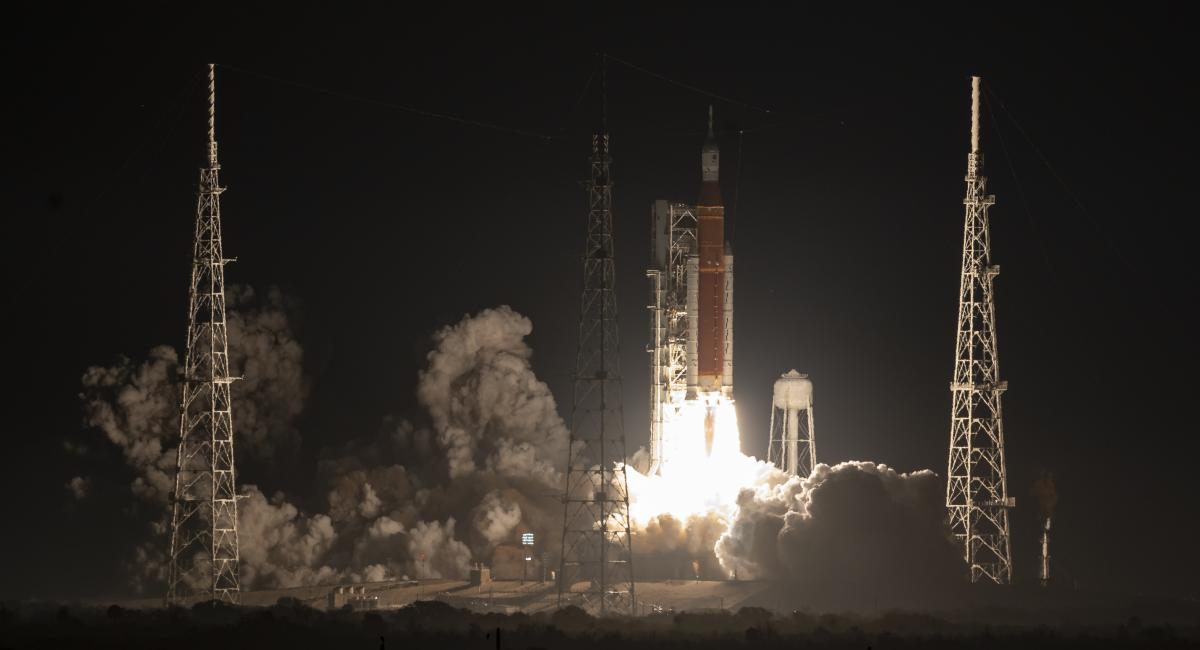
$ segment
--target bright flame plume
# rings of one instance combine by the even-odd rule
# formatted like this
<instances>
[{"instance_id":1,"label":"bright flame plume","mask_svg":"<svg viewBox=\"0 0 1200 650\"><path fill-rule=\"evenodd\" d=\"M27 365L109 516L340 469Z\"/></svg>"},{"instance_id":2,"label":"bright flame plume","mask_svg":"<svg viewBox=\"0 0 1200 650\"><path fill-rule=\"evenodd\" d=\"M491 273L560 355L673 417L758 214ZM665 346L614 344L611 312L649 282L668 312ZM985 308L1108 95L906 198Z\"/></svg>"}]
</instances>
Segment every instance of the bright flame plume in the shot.
<instances>
[{"instance_id":1,"label":"bright flame plume","mask_svg":"<svg viewBox=\"0 0 1200 650\"><path fill-rule=\"evenodd\" d=\"M631 518L636 527L642 528L655 517L666 514L685 521L689 516L715 513L728 523L736 513L737 496L742 489L767 486L769 478L782 474L772 465L742 453L735 405L731 400L714 391L693 400L685 400L664 418L662 440L662 460L658 475L646 475L631 467L627 468Z\"/></svg>"}]
</instances>

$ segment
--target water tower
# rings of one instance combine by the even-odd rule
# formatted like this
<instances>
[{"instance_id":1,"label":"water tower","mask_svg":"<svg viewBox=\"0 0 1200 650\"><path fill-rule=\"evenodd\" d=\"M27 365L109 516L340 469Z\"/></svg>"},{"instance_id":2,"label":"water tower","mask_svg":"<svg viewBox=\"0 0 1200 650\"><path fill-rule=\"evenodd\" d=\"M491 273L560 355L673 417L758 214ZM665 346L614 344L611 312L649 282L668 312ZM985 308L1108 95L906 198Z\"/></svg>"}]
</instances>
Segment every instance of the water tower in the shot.
<instances>
[{"instance_id":1,"label":"water tower","mask_svg":"<svg viewBox=\"0 0 1200 650\"><path fill-rule=\"evenodd\" d=\"M789 474L805 477L810 475L816 462L813 404L813 384L806 374L800 373L793 369L779 378L774 384L768 460Z\"/></svg>"}]
</instances>

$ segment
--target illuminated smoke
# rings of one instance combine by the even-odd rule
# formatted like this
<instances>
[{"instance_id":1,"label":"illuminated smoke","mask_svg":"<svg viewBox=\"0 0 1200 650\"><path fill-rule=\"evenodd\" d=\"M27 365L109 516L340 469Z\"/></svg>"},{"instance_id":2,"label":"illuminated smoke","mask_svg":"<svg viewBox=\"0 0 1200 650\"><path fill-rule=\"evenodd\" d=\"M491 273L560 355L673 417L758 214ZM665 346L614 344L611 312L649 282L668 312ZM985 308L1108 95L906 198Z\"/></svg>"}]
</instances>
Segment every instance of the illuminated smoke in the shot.
<instances>
[{"instance_id":1,"label":"illuminated smoke","mask_svg":"<svg viewBox=\"0 0 1200 650\"><path fill-rule=\"evenodd\" d=\"M817 466L810 477L790 477L771 465L727 447L716 453L716 446L739 440L733 405L716 398L707 406L699 402L686 403L664 426L664 458L660 475L649 476L629 467L631 513L635 526L635 565L643 576L655 578L768 579L809 600L839 607L858 607L881 601L896 604L930 603L946 596L957 583L963 566L944 523L943 483L928 469L906 474L866 461ZM716 403L712 454L705 450L703 413Z\"/></svg>"},{"instance_id":2,"label":"illuminated smoke","mask_svg":"<svg viewBox=\"0 0 1200 650\"><path fill-rule=\"evenodd\" d=\"M558 487L561 483L557 468L566 456L567 430L557 411L555 402L547 386L534 376L529 362L532 352L523 339L532 332L532 322L506 306L485 310L437 333L434 337L436 349L428 355L428 367L421 372L418 398L428 410L443 447L451 478L458 478L483 468L508 477L538 477L549 486Z\"/></svg>"},{"instance_id":3,"label":"illuminated smoke","mask_svg":"<svg viewBox=\"0 0 1200 650\"><path fill-rule=\"evenodd\" d=\"M927 470L903 474L883 465L866 462L846 462L831 466L819 464L809 478L796 477L768 489L746 489L738 498L738 513L717 545L717 554L724 566L747 578L786 578L797 591L833 606L858 607L877 602L893 605L941 604L961 578L962 561L945 525L944 485L935 474Z\"/></svg>"},{"instance_id":4,"label":"illuminated smoke","mask_svg":"<svg viewBox=\"0 0 1200 650\"><path fill-rule=\"evenodd\" d=\"M518 504L508 501L501 496L500 492L495 490L488 493L483 500L475 510L474 525L481 535L491 544L500 544L512 540L514 531L521 521L521 509Z\"/></svg>"},{"instance_id":5,"label":"illuminated smoke","mask_svg":"<svg viewBox=\"0 0 1200 650\"><path fill-rule=\"evenodd\" d=\"M728 573L716 558L715 549L719 539L727 528L727 521L715 511L702 514L691 514L682 519L666 513L657 515L640 524L637 529L633 548L637 575L641 579L727 579Z\"/></svg>"},{"instance_id":6,"label":"illuminated smoke","mask_svg":"<svg viewBox=\"0 0 1200 650\"><path fill-rule=\"evenodd\" d=\"M516 536L531 531L551 553L561 529L561 472L568 436L548 387L533 374L526 337L533 331L529 320L505 307L483 311L437 333L417 393L429 418L386 418L379 432L322 452L316 474L321 505L309 512L284 495L245 485L246 498L239 502L243 585L248 589L398 578L464 578L472 561L513 568L521 562ZM777 579L801 592L849 601L868 592L881 599L929 596L949 577L956 580L962 563L946 536L940 481L929 471L902 474L872 462L818 466L811 477L790 478L771 465L742 454L734 404L714 394L674 412L663 437L671 456L653 477L628 467L636 568L642 578ZM140 362L123 359L110 368L89 368L83 379L85 422L118 448L135 475L133 491L164 509L174 467L174 445L177 435L177 353L161 345ZM294 443L306 392L301 350L290 331L281 297L274 293L251 305L247 290L230 316L244 337L231 337L231 352L249 377L251 368L271 379L245 385L234 409L247 411L245 451L250 458ZM147 587L163 578L164 515L132 559L136 582ZM705 419L711 412L712 436L705 434Z\"/></svg>"},{"instance_id":7,"label":"illuminated smoke","mask_svg":"<svg viewBox=\"0 0 1200 650\"><path fill-rule=\"evenodd\" d=\"M89 367L82 378L85 418L84 425L101 430L109 441L122 451L125 461L137 474L131 486L134 493L143 498L164 502L168 493L173 487L173 473L175 464L174 443L178 436L178 386L175 379L178 363L176 351L168 346L158 346L150 350L147 360L138 365L122 356L113 367Z\"/></svg>"},{"instance_id":8,"label":"illuminated smoke","mask_svg":"<svg viewBox=\"0 0 1200 650\"><path fill-rule=\"evenodd\" d=\"M239 534L243 588L262 588L397 578L464 578L472 561L487 562L520 531L531 531L548 544L561 528L561 473L556 469L566 457L567 432L547 386L536 378L529 363L531 352L524 339L533 329L528 320L505 306L484 311L436 333L427 368L421 372L418 395L434 426L427 428L401 418L388 418L378 435L323 452L318 469L319 485L325 486L324 512L307 513L279 491L269 497L252 484L242 486L247 497L239 502ZM140 364L123 358L110 368L90 367L83 379L84 422L118 447L135 475L133 492L165 509L167 492L172 488L177 436L178 356L169 346L158 346ZM239 447L250 458L272 454L293 444L298 436L295 424L307 392L302 366L303 353L290 331L283 299L275 290L259 301L249 289L231 290L230 329L231 358L246 380L235 384L235 418ZM147 588L164 577L164 512L151 524L152 538L139 545L133 560L136 587Z\"/></svg>"},{"instance_id":9,"label":"illuminated smoke","mask_svg":"<svg viewBox=\"0 0 1200 650\"><path fill-rule=\"evenodd\" d=\"M302 350L291 334L282 295L274 288L260 301L249 287L230 286L228 292L231 375L247 377L233 384L232 394L235 401L239 456L252 459L270 457L281 447L293 446L297 436L294 421L301 411L307 390L301 369ZM130 489L142 499L164 503L174 483L175 449L178 438L178 403L181 389L177 379L182 357L170 346L162 345L152 348L144 361L137 363L122 355L112 367L89 366L82 379L85 426L98 429L121 450L127 464L136 474Z\"/></svg>"}]
</instances>

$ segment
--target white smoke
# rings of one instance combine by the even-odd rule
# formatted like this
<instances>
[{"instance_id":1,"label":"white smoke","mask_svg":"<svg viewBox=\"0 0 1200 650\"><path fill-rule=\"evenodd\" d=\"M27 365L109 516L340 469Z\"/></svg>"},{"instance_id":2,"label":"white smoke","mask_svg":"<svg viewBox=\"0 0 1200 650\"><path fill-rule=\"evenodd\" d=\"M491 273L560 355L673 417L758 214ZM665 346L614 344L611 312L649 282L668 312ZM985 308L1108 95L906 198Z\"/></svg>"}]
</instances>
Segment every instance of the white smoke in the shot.
<instances>
[{"instance_id":1,"label":"white smoke","mask_svg":"<svg viewBox=\"0 0 1200 650\"><path fill-rule=\"evenodd\" d=\"M309 389L302 370L303 353L291 330L284 298L278 288L271 287L264 298L259 299L251 287L244 285L231 285L226 292L228 311L227 318L231 373L243 378L234 384L233 397L237 404L236 421L239 450L245 449L260 457L273 457L281 450L294 446L300 437L294 423L303 408Z\"/></svg>"},{"instance_id":2,"label":"white smoke","mask_svg":"<svg viewBox=\"0 0 1200 650\"><path fill-rule=\"evenodd\" d=\"M306 584L335 583L341 575L337 570L325 564L324 559L338 537L329 515L318 514L310 517L302 514L296 507L286 502L280 492L270 501L254 485L245 485L242 490L248 497L239 501L239 547L241 558L240 569L244 583L261 587L283 587Z\"/></svg>"},{"instance_id":3,"label":"white smoke","mask_svg":"<svg viewBox=\"0 0 1200 650\"><path fill-rule=\"evenodd\" d=\"M325 511L309 515L279 491L269 498L254 485L243 486L246 497L238 502L242 584L249 589L399 578L465 578L472 561L486 562L519 531L531 530L547 541L560 526L561 511L554 494L562 485L556 466L565 456L567 433L548 388L533 374L524 337L531 332L530 322L507 307L486 310L436 334L428 368L420 374L419 399L430 415L432 430L403 419L388 419L381 434L367 442L349 442L342 451L323 454L318 473L326 495ZM160 346L140 365L124 359L111 368L90 368L84 379L85 424L102 430L138 475L134 489L162 505L172 485L177 436L178 357L170 347ZM231 357L246 379L233 397L239 446L244 439L251 455L271 454L294 443L306 389L301 364L303 355L288 326L282 297L274 290L258 303L248 288L230 292L239 308L229 314ZM161 538L138 547L139 581L162 580L164 559ZM156 523L156 533L165 532L165 523Z\"/></svg>"},{"instance_id":4,"label":"white smoke","mask_svg":"<svg viewBox=\"0 0 1200 650\"><path fill-rule=\"evenodd\" d=\"M232 394L236 405L235 422L240 458L267 458L296 439L295 419L300 414L307 391L301 368L302 352L291 333L281 294L273 288L263 300L256 300L254 292L247 287L230 286L227 292L231 374L245 378L233 384ZM162 345L151 348L145 360L137 364L122 355L112 367L89 366L82 378L85 426L101 430L109 441L121 449L128 466L137 473L130 488L138 497L163 503L173 486L178 437L180 386L178 379L180 356L171 346ZM65 448L73 452L77 446L73 442Z\"/></svg>"},{"instance_id":5,"label":"white smoke","mask_svg":"<svg viewBox=\"0 0 1200 650\"><path fill-rule=\"evenodd\" d=\"M513 532L521 521L522 515L520 506L503 498L499 491L494 490L486 494L483 500L475 510L474 525L483 537L491 544L499 544L512 540Z\"/></svg>"},{"instance_id":6,"label":"white smoke","mask_svg":"<svg viewBox=\"0 0 1200 650\"><path fill-rule=\"evenodd\" d=\"M138 365L122 356L113 367L88 367L82 378L85 418L85 425L101 430L109 441L122 450L126 463L138 474L130 488L139 496L151 500L165 501L167 493L173 488L173 472L175 464L174 444L178 437L178 390L176 379L178 357L174 349L168 346L158 346L151 349L146 360Z\"/></svg>"},{"instance_id":7,"label":"white smoke","mask_svg":"<svg viewBox=\"0 0 1200 650\"><path fill-rule=\"evenodd\" d=\"M532 352L523 339L532 332L532 322L506 306L486 310L453 326L446 327L435 335L436 349L428 355L428 368L421 372L417 396L429 412L445 452L450 478L457 478L471 473L482 467L506 477L536 477L550 486L559 486L560 478L556 468L566 456L567 432L549 388L534 375L529 362Z\"/></svg>"},{"instance_id":8,"label":"white smoke","mask_svg":"<svg viewBox=\"0 0 1200 650\"><path fill-rule=\"evenodd\" d=\"M454 538L455 518L449 518L445 524L438 522L419 522L416 527L408 531L408 547L409 555L413 560L413 573L419 578L462 578L468 573L471 559L471 553L467 546Z\"/></svg>"},{"instance_id":9,"label":"white smoke","mask_svg":"<svg viewBox=\"0 0 1200 650\"><path fill-rule=\"evenodd\" d=\"M255 486L245 485L240 507L241 572L246 589L400 578L464 578L472 562L507 562L517 557L515 536L528 530L545 543L561 532L560 473L569 438L548 387L533 374L526 337L533 331L529 321L506 306L483 311L437 333L416 391L432 426L424 427L410 419L389 418L378 435L321 455L317 486L326 499L316 513L307 513L278 492L269 498ZM885 466L860 462L818 466L811 477L791 479L747 456L726 461L741 477L728 498L713 506L704 499L725 493L710 486L681 516L671 514L681 495L661 494L664 481L630 474L630 487L644 512L633 544L641 576L787 579L797 590L851 599L868 592L881 599L921 599L958 575L961 565L944 527L940 481L929 471L900 474ZM102 431L137 475L133 491L162 505L171 486L177 428L177 354L161 345L139 364L123 359L110 368L91 368L83 375L85 423ZM234 394L236 421L253 456L294 443L305 392L301 350L291 334L277 293L258 306L249 306L250 291L237 295L243 310L231 318L231 346L246 377L244 392ZM138 547L139 581L162 579L161 539ZM251 384L251 369L263 378Z\"/></svg>"}]
</instances>

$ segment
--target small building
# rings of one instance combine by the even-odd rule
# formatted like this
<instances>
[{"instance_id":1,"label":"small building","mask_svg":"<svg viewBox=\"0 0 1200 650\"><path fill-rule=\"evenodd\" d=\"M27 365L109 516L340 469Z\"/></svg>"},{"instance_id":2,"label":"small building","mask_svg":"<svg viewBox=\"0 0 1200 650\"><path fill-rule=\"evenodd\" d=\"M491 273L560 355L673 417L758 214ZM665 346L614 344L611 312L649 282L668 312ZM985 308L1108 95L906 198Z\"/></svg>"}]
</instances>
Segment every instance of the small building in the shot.
<instances>
[{"instance_id":1,"label":"small building","mask_svg":"<svg viewBox=\"0 0 1200 650\"><path fill-rule=\"evenodd\" d=\"M470 586L479 587L489 585L492 581L491 569L485 566L481 563L477 563L471 568L469 576Z\"/></svg>"},{"instance_id":2,"label":"small building","mask_svg":"<svg viewBox=\"0 0 1200 650\"><path fill-rule=\"evenodd\" d=\"M365 586L352 586L340 586L332 590L328 595L328 609L333 610L341 609L348 605L355 610L373 610L379 608L379 599L377 595L366 595Z\"/></svg>"}]
</instances>

